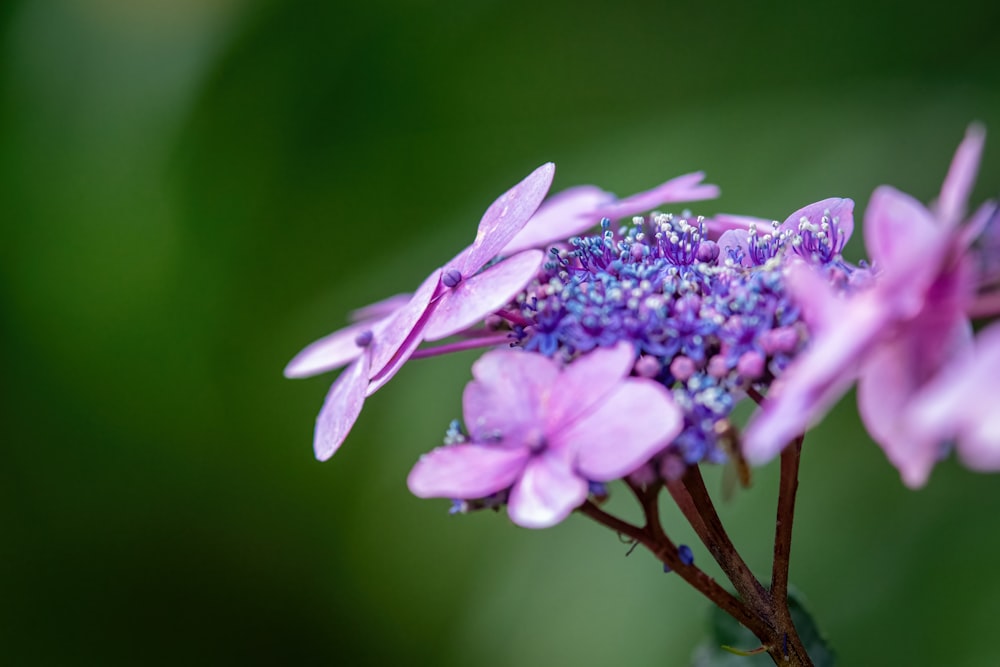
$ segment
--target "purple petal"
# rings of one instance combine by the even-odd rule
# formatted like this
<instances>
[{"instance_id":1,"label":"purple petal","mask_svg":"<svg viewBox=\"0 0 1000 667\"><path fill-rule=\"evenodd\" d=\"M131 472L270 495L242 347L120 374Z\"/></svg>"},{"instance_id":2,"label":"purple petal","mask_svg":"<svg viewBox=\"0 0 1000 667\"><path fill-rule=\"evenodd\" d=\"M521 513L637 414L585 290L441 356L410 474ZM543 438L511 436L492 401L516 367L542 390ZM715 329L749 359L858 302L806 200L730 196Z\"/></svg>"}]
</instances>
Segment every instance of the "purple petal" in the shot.
<instances>
[{"instance_id":1,"label":"purple petal","mask_svg":"<svg viewBox=\"0 0 1000 667\"><path fill-rule=\"evenodd\" d=\"M964 217L969 196L975 181L985 140L985 128L977 124L973 124L967 130L966 135L956 152L942 187L941 193L934 210L945 226L953 226L959 224Z\"/></svg>"},{"instance_id":2,"label":"purple petal","mask_svg":"<svg viewBox=\"0 0 1000 667\"><path fill-rule=\"evenodd\" d=\"M697 201L717 198L720 193L718 186L709 184L700 184L704 177L704 172L696 172L679 176L649 190L641 192L602 207L598 211L599 217L606 217L613 220L628 218L653 210L664 204Z\"/></svg>"},{"instance_id":3,"label":"purple petal","mask_svg":"<svg viewBox=\"0 0 1000 667\"><path fill-rule=\"evenodd\" d=\"M552 393L543 418L546 424L546 434L555 435L583 414L593 410L598 402L615 390L623 379L629 375L634 364L636 356L632 345L627 342L622 342L612 348L599 348L578 358L564 368L558 381L560 389Z\"/></svg>"},{"instance_id":4,"label":"purple petal","mask_svg":"<svg viewBox=\"0 0 1000 667\"><path fill-rule=\"evenodd\" d=\"M376 331L372 345L371 378L380 377L387 366L395 360L398 369L400 352L406 348L416 349L412 339L420 336L421 329L426 322L425 315L436 292L440 285L441 270L437 269L428 276L413 295L407 304L401 308Z\"/></svg>"},{"instance_id":5,"label":"purple petal","mask_svg":"<svg viewBox=\"0 0 1000 667\"><path fill-rule=\"evenodd\" d=\"M508 514L515 524L528 528L546 528L558 524L586 500L589 488L588 482L577 476L559 453L547 452L529 460L519 479L512 488L508 501Z\"/></svg>"},{"instance_id":6,"label":"purple petal","mask_svg":"<svg viewBox=\"0 0 1000 667\"><path fill-rule=\"evenodd\" d=\"M525 448L472 444L440 447L421 457L409 474L407 484L412 493L420 498L438 497L462 499L472 499L483 498L510 487L524 468L530 452Z\"/></svg>"},{"instance_id":7,"label":"purple petal","mask_svg":"<svg viewBox=\"0 0 1000 667\"><path fill-rule=\"evenodd\" d=\"M419 327L415 333L406 339L403 344L378 374L371 374L370 381L367 389L366 396L371 396L395 376L406 362L409 361L415 351L423 341Z\"/></svg>"},{"instance_id":8,"label":"purple petal","mask_svg":"<svg viewBox=\"0 0 1000 667\"><path fill-rule=\"evenodd\" d=\"M868 292L853 297L837 317L830 317L829 326L816 333L810 347L792 363L770 389L762 407L752 418L744 437L744 454L749 462L755 465L766 463L809 427L818 422L833 405L849 388L857 376L859 362L871 347L885 326L886 315L879 301Z\"/></svg>"},{"instance_id":9,"label":"purple petal","mask_svg":"<svg viewBox=\"0 0 1000 667\"><path fill-rule=\"evenodd\" d=\"M809 263L795 256L786 265L783 281L789 294L801 311L802 318L812 332L819 332L834 325L837 319L843 317L846 309L852 307L848 296L838 293L822 273ZM872 296L864 297L855 297L872 299Z\"/></svg>"},{"instance_id":10,"label":"purple petal","mask_svg":"<svg viewBox=\"0 0 1000 667\"><path fill-rule=\"evenodd\" d=\"M939 443L952 439L956 440L956 450L964 465L979 471L1000 471L1000 412L996 408L996 398L1000 393L1000 324L993 324L978 335L974 346L960 354L953 363L926 386L907 408L906 418L911 438L919 447L936 447Z\"/></svg>"},{"instance_id":11,"label":"purple petal","mask_svg":"<svg viewBox=\"0 0 1000 667\"><path fill-rule=\"evenodd\" d=\"M525 225L541 204L551 185L555 168L552 163L546 163L538 168L522 181L502 195L488 208L480 222L475 240L469 250L461 254L463 261L460 272L465 279L475 274L510 242Z\"/></svg>"},{"instance_id":12,"label":"purple petal","mask_svg":"<svg viewBox=\"0 0 1000 667\"><path fill-rule=\"evenodd\" d=\"M364 354L345 369L334 383L327 395L316 422L314 437L314 450L316 458L322 461L329 459L343 443L360 413L364 402L369 368L369 355Z\"/></svg>"},{"instance_id":13,"label":"purple petal","mask_svg":"<svg viewBox=\"0 0 1000 667\"><path fill-rule=\"evenodd\" d=\"M889 186L881 186L874 191L866 210L863 231L867 250L875 265L884 271L879 280L889 290L901 290L900 296L910 297L922 293L935 276L943 256L949 249L948 238L950 231L934 219L923 205L912 197Z\"/></svg>"},{"instance_id":14,"label":"purple petal","mask_svg":"<svg viewBox=\"0 0 1000 667\"><path fill-rule=\"evenodd\" d=\"M597 224L601 218L595 214L597 208L613 199L613 195L590 184L567 189L547 199L519 233L501 251L502 255L511 255L522 250L533 248L543 248L550 243L566 240L582 233Z\"/></svg>"},{"instance_id":15,"label":"purple petal","mask_svg":"<svg viewBox=\"0 0 1000 667\"><path fill-rule=\"evenodd\" d=\"M515 443L524 442L528 432L539 428L555 389L560 370L557 363L539 354L507 349L488 352L473 364L472 370L475 380L466 386L463 396L463 411L466 425L473 439L484 440L500 433L505 441Z\"/></svg>"},{"instance_id":16,"label":"purple petal","mask_svg":"<svg viewBox=\"0 0 1000 667\"><path fill-rule=\"evenodd\" d=\"M755 225L758 229L770 229L772 221L756 217L721 213L704 220L705 225L710 239L717 240L721 235L727 231L737 229L748 230L751 224Z\"/></svg>"},{"instance_id":17,"label":"purple petal","mask_svg":"<svg viewBox=\"0 0 1000 667\"><path fill-rule=\"evenodd\" d=\"M792 213L781 225L782 230L798 231L801 220L804 218L817 227L825 216L832 220L836 219L836 228L843 238L842 245L847 243L853 233L854 225L853 215L854 201L848 198L829 198L808 205Z\"/></svg>"},{"instance_id":18,"label":"purple petal","mask_svg":"<svg viewBox=\"0 0 1000 667\"><path fill-rule=\"evenodd\" d=\"M351 312L350 317L351 321L356 322L370 320L381 319L395 313L408 303L413 296L410 294L398 294L357 309Z\"/></svg>"},{"instance_id":19,"label":"purple petal","mask_svg":"<svg viewBox=\"0 0 1000 667\"><path fill-rule=\"evenodd\" d=\"M908 324L904 335L896 336L873 349L864 362L858 385L858 406L861 417L870 435L883 449L891 463L899 470L905 484L913 489L924 485L937 458L940 443L933 439L914 437L906 427L904 415L921 388L927 384L946 363L971 345L971 326L962 318L940 321L936 313Z\"/></svg>"},{"instance_id":20,"label":"purple petal","mask_svg":"<svg viewBox=\"0 0 1000 667\"><path fill-rule=\"evenodd\" d=\"M423 332L424 339L430 341L438 340L466 329L508 304L536 275L544 259L544 253L539 250L528 250L492 266L481 273L464 279L453 288L447 289L436 303Z\"/></svg>"},{"instance_id":21,"label":"purple petal","mask_svg":"<svg viewBox=\"0 0 1000 667\"><path fill-rule=\"evenodd\" d=\"M372 329L373 324L369 322L360 322L341 329L312 343L296 355L283 370L286 378L305 378L342 367L360 356L363 348L356 343L357 337L364 332Z\"/></svg>"},{"instance_id":22,"label":"purple petal","mask_svg":"<svg viewBox=\"0 0 1000 667\"><path fill-rule=\"evenodd\" d=\"M753 266L753 262L749 254L748 235L748 231L744 229L731 229L722 233L717 242L720 251L717 260L718 265L725 266L732 258L732 254L740 258L739 266L748 267Z\"/></svg>"},{"instance_id":23,"label":"purple petal","mask_svg":"<svg viewBox=\"0 0 1000 667\"><path fill-rule=\"evenodd\" d=\"M637 469L665 447L681 432L684 416L674 403L668 390L652 380L631 379L624 382L593 411L567 428L560 436L560 441L575 449L577 469L588 479L594 481L609 481L623 477Z\"/></svg>"}]
</instances>

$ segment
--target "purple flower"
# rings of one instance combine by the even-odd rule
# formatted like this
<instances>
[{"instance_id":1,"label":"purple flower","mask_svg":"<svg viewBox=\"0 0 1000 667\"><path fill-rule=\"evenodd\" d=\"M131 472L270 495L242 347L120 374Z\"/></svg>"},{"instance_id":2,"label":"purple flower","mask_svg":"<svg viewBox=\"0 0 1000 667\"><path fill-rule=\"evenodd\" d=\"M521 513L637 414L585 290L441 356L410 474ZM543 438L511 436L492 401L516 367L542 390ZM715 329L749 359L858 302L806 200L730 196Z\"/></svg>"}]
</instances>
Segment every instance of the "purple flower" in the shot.
<instances>
[{"instance_id":1,"label":"purple flower","mask_svg":"<svg viewBox=\"0 0 1000 667\"><path fill-rule=\"evenodd\" d=\"M436 340L465 329L500 308L512 299L536 273L543 260L542 252L535 250L525 251L481 271L522 228L544 199L553 178L554 166L547 162L496 200L482 216L474 242L442 268L436 269L403 305L399 300L375 304L374 319L337 332L309 346L290 363L285 373L291 377L302 377L335 368L352 360L351 365L339 376L327 396L316 422L314 448L317 458L324 460L332 456L343 442L360 413L364 400L392 378L423 340ZM370 316L373 312L367 309L362 312ZM362 325L371 322L370 329Z\"/></svg>"},{"instance_id":2,"label":"purple flower","mask_svg":"<svg viewBox=\"0 0 1000 667\"><path fill-rule=\"evenodd\" d=\"M923 485L934 459L909 447L904 414L914 395L952 359L970 344L970 329L966 312L975 290L969 265L969 230L959 226L976 171L984 137L982 130L974 125L958 149L936 205L930 211L908 195L884 185L875 191L866 210L864 230L866 245L878 273L875 286L852 294L841 294L803 264L790 266L789 288L801 306L812 337L810 347L773 386L764 405L747 430L744 442L745 455L752 463L762 463L777 454L786 444L815 422L859 378L859 411L869 431L910 486Z\"/></svg>"},{"instance_id":3,"label":"purple flower","mask_svg":"<svg viewBox=\"0 0 1000 667\"><path fill-rule=\"evenodd\" d=\"M665 388L651 380L627 377L635 360L631 345L622 343L613 348L596 350L564 366L540 354L511 350L498 350L487 353L473 365L474 380L467 385L462 401L470 442L438 448L421 458L408 476L409 489L417 496L468 499L485 498L508 489L508 513L515 524L539 529L559 523L587 498L590 482L605 482L625 476L647 462L680 432L683 418Z\"/></svg>"}]
</instances>

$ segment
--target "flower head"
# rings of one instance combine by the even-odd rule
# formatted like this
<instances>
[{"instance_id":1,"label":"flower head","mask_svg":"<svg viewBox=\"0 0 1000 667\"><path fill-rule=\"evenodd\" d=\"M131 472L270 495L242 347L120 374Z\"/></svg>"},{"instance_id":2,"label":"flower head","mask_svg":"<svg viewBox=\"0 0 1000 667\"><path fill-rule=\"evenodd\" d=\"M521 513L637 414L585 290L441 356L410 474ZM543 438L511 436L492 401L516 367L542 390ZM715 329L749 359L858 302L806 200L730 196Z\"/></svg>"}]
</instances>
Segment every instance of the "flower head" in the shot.
<instances>
[{"instance_id":1,"label":"flower head","mask_svg":"<svg viewBox=\"0 0 1000 667\"><path fill-rule=\"evenodd\" d=\"M489 352L473 365L474 380L466 388L463 399L465 423L469 432L468 441L439 448L421 458L408 476L409 488L417 496L476 500L509 490L507 504L511 520L525 527L540 528L559 523L588 497L590 482L607 482L627 475L660 451L680 431L682 418L666 389L651 380L629 377L635 356L629 344L593 351L564 366L544 355L514 350Z\"/></svg>"}]
</instances>

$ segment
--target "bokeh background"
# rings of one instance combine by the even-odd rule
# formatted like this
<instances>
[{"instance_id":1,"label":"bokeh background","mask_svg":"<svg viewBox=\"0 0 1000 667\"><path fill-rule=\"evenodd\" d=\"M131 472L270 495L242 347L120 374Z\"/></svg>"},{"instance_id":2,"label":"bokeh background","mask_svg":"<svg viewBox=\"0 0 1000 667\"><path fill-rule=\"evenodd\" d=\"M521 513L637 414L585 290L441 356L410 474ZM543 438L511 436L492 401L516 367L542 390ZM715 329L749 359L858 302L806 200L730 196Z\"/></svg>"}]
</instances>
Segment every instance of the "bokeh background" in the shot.
<instances>
[{"instance_id":1,"label":"bokeh background","mask_svg":"<svg viewBox=\"0 0 1000 667\"><path fill-rule=\"evenodd\" d=\"M420 453L436 445L453 416L474 354L412 363L368 404L345 448L326 465L312 459L311 428L332 376L289 382L280 369L302 346L343 324L350 309L411 288L471 239L479 216L492 199L544 160L558 163L555 189L591 182L624 195L698 168L723 187L723 198L699 208L779 218L822 196L851 196L862 210L874 186L889 182L925 201L933 198L967 123L978 119L1000 134L1000 3L956 0L944 6L908 2L748 3L453 1L377 0L365 3L239 0L6 0L0 4L0 338L3 442L0 451L0 662L13 665L264 664L551 665L686 665L705 628L708 605L649 558L578 516L549 531L518 530L502 515L448 516L448 502L415 500L405 489L405 475ZM982 665L996 662L995 620L1000 612L999 480L942 464L922 492L909 492L859 426L850 396L806 445L791 574L846 665ZM772 465L721 511L736 541L759 571L769 569L776 473ZM998 194L1000 142L990 138L975 199ZM694 546L699 564L711 560L671 513L671 535Z\"/></svg>"}]
</instances>

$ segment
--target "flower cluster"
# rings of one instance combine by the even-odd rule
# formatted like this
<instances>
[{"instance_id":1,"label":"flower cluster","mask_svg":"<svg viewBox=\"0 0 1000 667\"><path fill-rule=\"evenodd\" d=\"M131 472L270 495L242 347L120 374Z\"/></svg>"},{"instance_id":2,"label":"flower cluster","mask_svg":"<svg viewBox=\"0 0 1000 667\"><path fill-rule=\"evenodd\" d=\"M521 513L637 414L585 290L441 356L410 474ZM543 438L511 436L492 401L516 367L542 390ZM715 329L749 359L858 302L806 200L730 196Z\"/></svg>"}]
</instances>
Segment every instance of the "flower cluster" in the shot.
<instances>
[{"instance_id":1,"label":"flower cluster","mask_svg":"<svg viewBox=\"0 0 1000 667\"><path fill-rule=\"evenodd\" d=\"M443 446L422 457L408 477L416 496L452 498L458 511L505 505L513 522L540 528L559 522L588 499L606 494L605 484L623 477L638 485L678 480L688 467L743 455L757 465L770 459L812 425L857 380L861 414L872 435L910 486L921 485L950 441L966 464L979 470L1000 470L1000 423L988 400L1000 386L1000 324L973 338L970 317L1000 312L1000 216L995 202L987 202L966 220L965 209L983 143L983 131L973 126L960 148L937 202L928 208L886 185L875 191L865 215L864 235L871 263L850 264L841 254L853 231L853 200L834 197L800 208L782 222L722 214L702 218L686 210L663 213L665 206L710 200L719 194L698 172L676 178L646 192L620 199L594 186L578 186L546 199L555 168L544 164L494 202L482 217L474 243L432 273L412 294L396 296L355 312L353 324L305 348L285 369L288 377L303 377L347 366L329 392L316 423L315 454L325 460L343 443L367 398L391 378L407 360L474 348L486 348L463 395L464 426L452 424ZM732 410L748 396L761 404L741 441L733 443Z\"/></svg>"}]
</instances>

